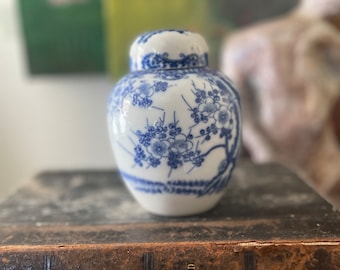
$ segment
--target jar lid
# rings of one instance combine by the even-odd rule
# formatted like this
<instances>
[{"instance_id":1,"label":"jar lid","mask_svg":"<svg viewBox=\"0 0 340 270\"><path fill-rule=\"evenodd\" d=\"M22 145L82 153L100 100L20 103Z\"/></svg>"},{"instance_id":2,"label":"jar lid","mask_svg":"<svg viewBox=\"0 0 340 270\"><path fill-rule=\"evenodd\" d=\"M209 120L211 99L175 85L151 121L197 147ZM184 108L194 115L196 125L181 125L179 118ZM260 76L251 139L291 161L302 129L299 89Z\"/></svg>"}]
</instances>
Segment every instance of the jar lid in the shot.
<instances>
[{"instance_id":1,"label":"jar lid","mask_svg":"<svg viewBox=\"0 0 340 270\"><path fill-rule=\"evenodd\" d=\"M193 32L182 30L157 30L159 31L148 32L141 35L132 43L130 50L130 71L166 69L177 69L203 67L208 66L208 45L201 35Z\"/></svg>"}]
</instances>

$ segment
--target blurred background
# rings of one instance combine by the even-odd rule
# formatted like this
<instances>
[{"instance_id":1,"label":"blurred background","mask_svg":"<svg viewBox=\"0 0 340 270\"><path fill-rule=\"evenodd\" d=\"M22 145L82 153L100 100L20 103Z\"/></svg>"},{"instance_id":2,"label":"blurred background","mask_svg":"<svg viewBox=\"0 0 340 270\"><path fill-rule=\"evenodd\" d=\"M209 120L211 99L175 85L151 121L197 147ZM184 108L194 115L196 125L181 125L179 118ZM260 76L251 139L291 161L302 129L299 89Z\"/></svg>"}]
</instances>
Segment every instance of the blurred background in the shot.
<instances>
[{"instance_id":1,"label":"blurred background","mask_svg":"<svg viewBox=\"0 0 340 270\"><path fill-rule=\"evenodd\" d=\"M286 13L296 5L297 0L255 0L251 1L239 0L102 0L0 0L0 180L0 199L4 198L37 173L47 170L100 169L110 169L115 167L106 128L106 101L115 81L128 71L128 48L133 39L142 32L162 28L181 28L200 32L208 41L211 51L210 65L217 69L221 42L231 32L252 23Z\"/></svg>"}]
</instances>

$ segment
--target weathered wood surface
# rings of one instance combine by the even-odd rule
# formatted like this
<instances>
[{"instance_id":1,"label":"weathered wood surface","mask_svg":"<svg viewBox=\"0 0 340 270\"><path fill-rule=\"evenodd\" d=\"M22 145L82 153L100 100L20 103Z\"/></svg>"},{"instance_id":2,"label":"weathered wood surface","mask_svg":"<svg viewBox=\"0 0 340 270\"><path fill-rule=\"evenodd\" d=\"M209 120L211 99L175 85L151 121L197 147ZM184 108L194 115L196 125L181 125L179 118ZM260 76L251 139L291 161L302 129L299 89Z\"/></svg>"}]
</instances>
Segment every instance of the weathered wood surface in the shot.
<instances>
[{"instance_id":1,"label":"weathered wood surface","mask_svg":"<svg viewBox=\"0 0 340 270\"><path fill-rule=\"evenodd\" d=\"M292 173L277 165L266 165L258 166L242 161L238 166L222 200L213 210L200 215L182 218L170 218L155 216L144 211L132 198L114 171L92 171L48 172L41 174L12 196L0 204L0 269L310 269L340 269L340 215L326 202Z\"/></svg>"}]
</instances>

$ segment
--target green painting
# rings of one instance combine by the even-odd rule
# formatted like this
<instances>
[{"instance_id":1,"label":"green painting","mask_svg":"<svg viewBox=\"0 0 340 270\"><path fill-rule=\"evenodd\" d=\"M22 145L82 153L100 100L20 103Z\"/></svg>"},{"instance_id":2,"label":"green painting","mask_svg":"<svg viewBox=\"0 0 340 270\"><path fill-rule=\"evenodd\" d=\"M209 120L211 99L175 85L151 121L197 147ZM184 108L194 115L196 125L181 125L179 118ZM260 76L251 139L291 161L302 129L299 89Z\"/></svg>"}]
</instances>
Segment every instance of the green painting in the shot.
<instances>
[{"instance_id":1,"label":"green painting","mask_svg":"<svg viewBox=\"0 0 340 270\"><path fill-rule=\"evenodd\" d=\"M19 5L21 16L28 65L30 73L35 74L55 74L62 73L105 72L105 59L103 30L101 0L19 0Z\"/></svg>"}]
</instances>

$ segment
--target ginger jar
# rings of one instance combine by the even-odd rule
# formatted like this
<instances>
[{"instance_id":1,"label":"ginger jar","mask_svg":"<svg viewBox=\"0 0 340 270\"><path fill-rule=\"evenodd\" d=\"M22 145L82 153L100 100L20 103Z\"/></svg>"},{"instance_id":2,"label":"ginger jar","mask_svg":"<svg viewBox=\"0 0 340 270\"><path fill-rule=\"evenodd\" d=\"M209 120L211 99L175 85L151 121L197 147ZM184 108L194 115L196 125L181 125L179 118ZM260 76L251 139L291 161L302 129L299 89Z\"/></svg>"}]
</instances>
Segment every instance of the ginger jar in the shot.
<instances>
[{"instance_id":1,"label":"ginger jar","mask_svg":"<svg viewBox=\"0 0 340 270\"><path fill-rule=\"evenodd\" d=\"M211 70L208 66L208 47L201 35L189 31L179 30L159 30L143 34L134 41L130 49L130 72L116 84L109 98L107 114L109 133L113 151L121 177L134 198L148 211L157 215L172 216L181 216L197 214L211 209L222 197L235 165L240 145L241 131L240 105L239 94L229 79L219 72Z\"/></svg>"}]
</instances>

